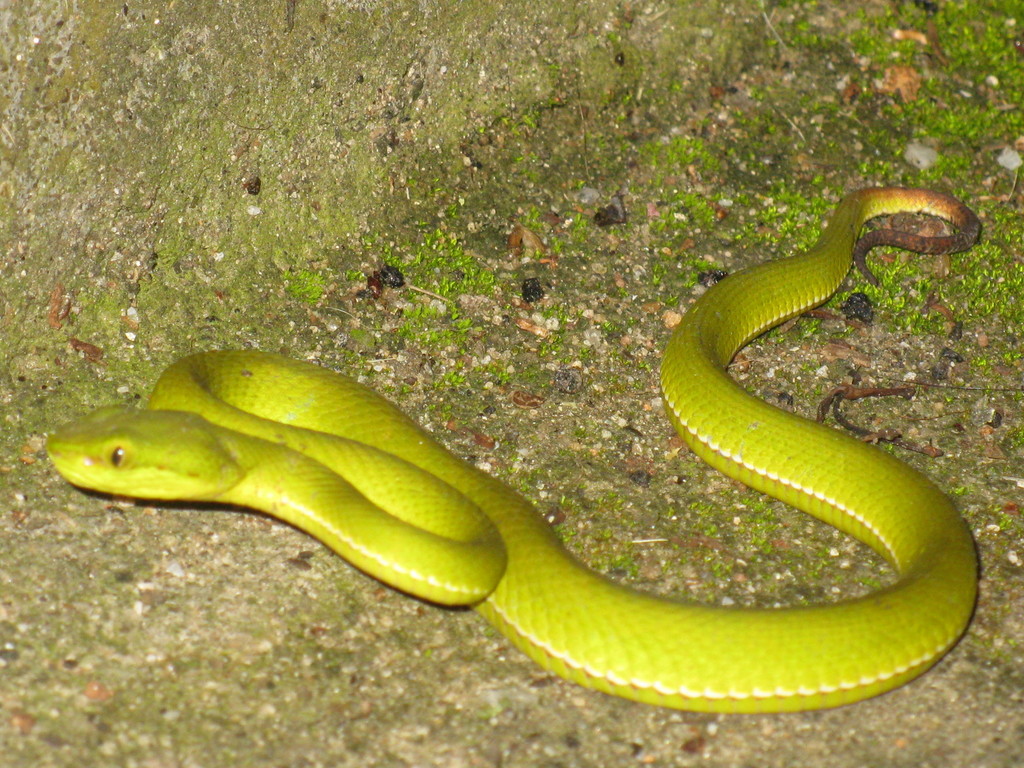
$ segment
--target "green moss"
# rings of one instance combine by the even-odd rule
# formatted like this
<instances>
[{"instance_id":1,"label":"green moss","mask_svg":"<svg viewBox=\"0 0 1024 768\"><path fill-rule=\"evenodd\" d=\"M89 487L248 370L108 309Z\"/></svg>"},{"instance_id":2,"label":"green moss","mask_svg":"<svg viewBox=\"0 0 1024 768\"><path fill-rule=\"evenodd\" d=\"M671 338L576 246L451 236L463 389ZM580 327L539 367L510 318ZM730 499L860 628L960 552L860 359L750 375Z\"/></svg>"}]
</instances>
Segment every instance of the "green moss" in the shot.
<instances>
[{"instance_id":1,"label":"green moss","mask_svg":"<svg viewBox=\"0 0 1024 768\"><path fill-rule=\"evenodd\" d=\"M396 336L422 349L439 349L454 352L463 352L470 337L480 331L472 316L464 315L455 301L459 296L468 294L489 295L495 291L497 283L494 273L483 266L478 258L467 250L458 237L442 228L420 224L421 238L416 244L395 244L376 232L365 235L361 241L363 249L372 255L373 261L398 268L405 277L407 295L411 305L402 310L402 323L395 329ZM466 372L459 372L450 377L443 377L434 384L443 387L464 384ZM350 269L345 276L356 282L364 280L363 272Z\"/></svg>"},{"instance_id":2,"label":"green moss","mask_svg":"<svg viewBox=\"0 0 1024 768\"><path fill-rule=\"evenodd\" d=\"M605 572L614 571L623 573L628 578L633 579L638 575L640 567L634 558L628 554L620 554L609 558L599 566L601 571Z\"/></svg>"},{"instance_id":3,"label":"green moss","mask_svg":"<svg viewBox=\"0 0 1024 768\"><path fill-rule=\"evenodd\" d=\"M456 366L448 370L434 381L433 386L437 389L447 389L464 385L466 382L467 378L462 365L458 364Z\"/></svg>"},{"instance_id":4,"label":"green moss","mask_svg":"<svg viewBox=\"0 0 1024 768\"><path fill-rule=\"evenodd\" d=\"M322 298L327 285L327 279L322 273L304 269L299 269L286 274L285 279L286 290L289 295L307 304L317 304Z\"/></svg>"},{"instance_id":5,"label":"green moss","mask_svg":"<svg viewBox=\"0 0 1024 768\"><path fill-rule=\"evenodd\" d=\"M1024 448L1024 425L1008 431L1004 441L1007 448L1013 451L1018 451Z\"/></svg>"},{"instance_id":6,"label":"green moss","mask_svg":"<svg viewBox=\"0 0 1024 768\"><path fill-rule=\"evenodd\" d=\"M396 330L397 335L414 343L421 348L459 349L463 344L472 325L472 319L461 317L457 310L448 306L439 307L436 301L423 300L403 312L403 323Z\"/></svg>"},{"instance_id":7,"label":"green moss","mask_svg":"<svg viewBox=\"0 0 1024 768\"><path fill-rule=\"evenodd\" d=\"M655 183L660 186L672 186L675 178L684 176L688 166L695 165L700 170L708 174L718 173L721 169L721 161L717 151L713 151L698 137L681 135L672 137L666 140L649 142L640 147L640 160L653 169Z\"/></svg>"},{"instance_id":8,"label":"green moss","mask_svg":"<svg viewBox=\"0 0 1024 768\"><path fill-rule=\"evenodd\" d=\"M751 546L764 554L774 553L776 548L773 542L779 538L780 525L772 507L772 503L765 497L758 494L749 494L745 504L746 508L743 512L743 521L745 537Z\"/></svg>"},{"instance_id":9,"label":"green moss","mask_svg":"<svg viewBox=\"0 0 1024 768\"><path fill-rule=\"evenodd\" d=\"M508 384L511 380L511 376L506 365L490 362L473 368L472 372L472 379L471 383L475 385L473 389L478 389L486 384L501 386Z\"/></svg>"},{"instance_id":10,"label":"green moss","mask_svg":"<svg viewBox=\"0 0 1024 768\"><path fill-rule=\"evenodd\" d=\"M447 299L462 293L491 294L495 288L496 279L493 273L482 267L477 259L465 249L457 236L438 228L424 232L421 242L412 249L412 258L404 266L408 281L416 286L429 289Z\"/></svg>"},{"instance_id":11,"label":"green moss","mask_svg":"<svg viewBox=\"0 0 1024 768\"><path fill-rule=\"evenodd\" d=\"M869 19L861 12L867 23L849 39L856 52L872 62L874 75L880 75L885 68L902 65L924 70L918 98L905 102L892 101L883 108L883 114L900 124L912 127L914 136L929 136L941 139L945 145L940 163L948 174L956 165L967 164L978 143L1000 135L1012 138L1024 133L1024 116L1020 110L995 109L983 92L996 88L1007 94L1020 92L1022 77L1019 59L1012 48L1012 26L1008 22L1019 10L1019 6L1006 0L991 0L981 3L943 3L932 19L949 63L934 69L921 68L921 45L913 40L896 41L885 31L900 28L922 28L926 22L925 13L909 4L892 7L881 18ZM929 181L942 178L937 165L923 176ZM962 153L955 161L949 157L952 152ZM979 22L979 13L985 13L986 22ZM955 79L946 73L956 73Z\"/></svg>"},{"instance_id":12,"label":"green moss","mask_svg":"<svg viewBox=\"0 0 1024 768\"><path fill-rule=\"evenodd\" d=\"M1024 534L1024 521L1019 514L1011 514L1002 510L998 510L995 514L996 523L1001 533L1011 533Z\"/></svg>"},{"instance_id":13,"label":"green moss","mask_svg":"<svg viewBox=\"0 0 1024 768\"><path fill-rule=\"evenodd\" d=\"M949 64L924 59L924 46L912 40L893 40L892 29L922 29L930 17L912 4L856 11L860 24L849 41L862 60L863 76L851 75L866 92L851 104L815 96L814 101L777 84L763 84L750 90L751 99L778 105L778 109L754 111L735 108L730 114L747 133L761 137L757 143L739 142L723 150L734 167L761 168L763 157L791 157L794 138L813 147L822 167L831 154L848 157L853 142L873 148L871 157L859 152L858 174L870 181L949 189L950 181L982 174L1003 174L1003 190L1008 192L1014 179L995 165L992 152L988 166L980 168L977 146L1001 135L1008 142L1024 134L1024 111L1000 109L1024 89L1024 69L1011 44L1018 5L1004 0L984 2L986 22L979 22L979 10L974 3L944 3L933 19ZM997 318L1011 324L1024 323L1024 309L1016 297L1022 295L1024 275L1005 268L1007 245L1024 240L1024 227L1015 212L992 201L981 206L986 225L983 242L967 253L952 256L952 275L940 279L929 275L930 257L900 259L888 265L871 260L883 284L880 290L859 284L882 309L887 321L912 332L944 333L944 317L920 310L932 294L958 314L986 324ZM758 214L732 238L750 248L769 247L794 252L811 245L835 200L845 192L822 174L793 185L791 171L780 165L761 188L765 199L749 204ZM918 98L908 101L874 92L873 82L882 78L887 68L900 64L914 67L924 76ZM940 142L939 161L927 171L918 171L901 160L908 140L925 136ZM816 33L799 14L786 33L788 43L827 50L832 42ZM701 163L699 145L683 142L668 144L677 151L657 150L668 161ZM858 112L876 114L880 107L888 119L850 122ZM799 131L811 114L821 119L821 130ZM709 223L690 214L689 221L707 227ZM1000 359L1012 359L1011 350L1003 348ZM800 192L809 188L819 191L810 198ZM659 156L653 149L643 156Z\"/></svg>"},{"instance_id":14,"label":"green moss","mask_svg":"<svg viewBox=\"0 0 1024 768\"><path fill-rule=\"evenodd\" d=\"M713 554L708 554L705 558L705 565L710 571L714 580L718 582L726 582L731 580L735 570L735 563L732 561L724 561Z\"/></svg>"}]
</instances>

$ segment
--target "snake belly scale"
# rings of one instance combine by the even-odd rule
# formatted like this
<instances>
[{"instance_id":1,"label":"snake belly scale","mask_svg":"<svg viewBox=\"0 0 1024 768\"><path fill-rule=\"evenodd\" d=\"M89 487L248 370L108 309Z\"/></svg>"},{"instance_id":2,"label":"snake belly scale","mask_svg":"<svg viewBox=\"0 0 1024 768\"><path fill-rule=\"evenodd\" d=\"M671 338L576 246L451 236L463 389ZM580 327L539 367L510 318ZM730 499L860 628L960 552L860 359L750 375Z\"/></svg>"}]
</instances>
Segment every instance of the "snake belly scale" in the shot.
<instances>
[{"instance_id":1,"label":"snake belly scale","mask_svg":"<svg viewBox=\"0 0 1024 768\"><path fill-rule=\"evenodd\" d=\"M753 712L815 709L841 705L885 692L923 673L957 642L970 620L976 596L977 562L971 534L948 498L924 476L877 448L770 406L748 394L727 376L726 367L738 349L762 332L827 300L870 246L892 242L924 253L963 250L975 240L980 225L972 212L952 197L921 190L880 188L855 191L841 202L817 244L802 254L756 266L726 278L699 298L673 333L662 364L662 387L667 413L688 446L712 467L855 536L885 557L898 573L893 584L853 600L769 610L711 606L654 597L618 584L584 567L568 553L528 501L505 485L456 458L388 401L347 377L278 355L247 351L202 353L179 360L162 375L145 410L106 408L60 429L49 438L48 450L59 472L78 486L143 498L215 501L257 508L307 531L365 571L396 588L436 603L472 606L537 663L581 685L642 702L690 710ZM864 223L876 216L913 211L947 219L959 230L952 236L927 238L879 229L859 238Z\"/></svg>"}]
</instances>

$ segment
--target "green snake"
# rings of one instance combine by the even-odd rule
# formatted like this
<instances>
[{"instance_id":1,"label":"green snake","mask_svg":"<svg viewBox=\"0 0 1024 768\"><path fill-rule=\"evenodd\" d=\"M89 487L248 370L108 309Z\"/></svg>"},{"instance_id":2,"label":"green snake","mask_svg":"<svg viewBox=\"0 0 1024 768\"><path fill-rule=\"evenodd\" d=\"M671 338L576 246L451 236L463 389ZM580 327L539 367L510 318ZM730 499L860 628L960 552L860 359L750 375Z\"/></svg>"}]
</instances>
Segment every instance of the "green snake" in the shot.
<instances>
[{"instance_id":1,"label":"green snake","mask_svg":"<svg viewBox=\"0 0 1024 768\"><path fill-rule=\"evenodd\" d=\"M867 698L900 685L925 671L956 643L970 621L976 596L977 562L971 534L947 497L925 477L876 447L767 405L744 391L725 372L737 350L764 331L829 299L849 270L874 244L897 243L920 252L950 252L971 246L981 227L973 213L953 197L921 190L883 188L859 190L843 199L817 243L806 252L737 272L705 291L676 328L664 356L661 378L666 410L683 439L699 457L729 476L811 514L867 544L892 564L897 575L892 584L861 597L826 604L769 609L712 606L651 596L623 586L584 567L569 553L530 503L505 485L455 457L385 399L349 378L311 364L261 352L227 351L196 354L176 362L161 375L146 409L104 408L50 435L47 450L60 473L76 486L140 498L210 501L259 509L308 532L364 571L398 589L434 603L472 606L527 655L567 680L629 699L688 710L753 712L827 708ZM958 229L953 235L929 238L881 228L859 237L865 221L905 211L942 217Z\"/></svg>"}]
</instances>

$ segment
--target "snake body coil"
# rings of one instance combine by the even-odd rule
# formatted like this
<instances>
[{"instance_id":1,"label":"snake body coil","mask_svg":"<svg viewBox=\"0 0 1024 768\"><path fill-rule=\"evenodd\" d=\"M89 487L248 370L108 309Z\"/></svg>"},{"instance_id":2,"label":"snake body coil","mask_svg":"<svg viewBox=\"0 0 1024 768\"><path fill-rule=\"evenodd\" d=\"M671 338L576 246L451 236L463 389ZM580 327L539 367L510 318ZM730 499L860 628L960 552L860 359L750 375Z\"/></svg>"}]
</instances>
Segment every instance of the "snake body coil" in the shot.
<instances>
[{"instance_id":1,"label":"snake body coil","mask_svg":"<svg viewBox=\"0 0 1024 768\"><path fill-rule=\"evenodd\" d=\"M386 400L346 377L280 356L255 352L211 352L184 358L162 374L146 410L104 409L51 435L48 450L59 471L76 485L137 497L216 501L255 507L306 530L361 568L401 590L439 603L472 605L530 657L567 679L626 698L689 710L768 711L811 709L841 705L889 690L924 672L956 642L970 620L976 593L976 556L969 532L946 496L925 477L880 450L777 409L747 394L726 375L725 367L740 347L772 326L824 302L869 247L893 242L925 253L966 249L978 235L977 217L956 200L933 192L888 188L861 190L843 199L818 243L805 253L747 269L720 282L697 301L673 334L663 361L662 384L668 414L687 444L714 468L820 518L868 544L896 568L895 583L858 599L807 607L751 610L684 603L638 593L588 570L569 555L531 505L514 491L453 456ZM946 218L960 230L948 238L923 238L880 229L857 241L864 222L877 216L910 211Z\"/></svg>"}]
</instances>

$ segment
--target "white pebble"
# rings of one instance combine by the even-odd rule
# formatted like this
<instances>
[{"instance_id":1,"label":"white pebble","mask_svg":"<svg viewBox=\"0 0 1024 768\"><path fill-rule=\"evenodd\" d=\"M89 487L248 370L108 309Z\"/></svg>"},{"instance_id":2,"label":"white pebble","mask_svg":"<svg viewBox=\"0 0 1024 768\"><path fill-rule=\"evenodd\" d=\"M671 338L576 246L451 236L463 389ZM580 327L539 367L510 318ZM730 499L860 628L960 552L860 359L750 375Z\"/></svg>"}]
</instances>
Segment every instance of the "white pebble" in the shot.
<instances>
[{"instance_id":1,"label":"white pebble","mask_svg":"<svg viewBox=\"0 0 1024 768\"><path fill-rule=\"evenodd\" d=\"M908 144L903 156L906 161L919 169L924 170L929 168L934 165L938 158L938 152L934 149L918 142L913 141Z\"/></svg>"},{"instance_id":2,"label":"white pebble","mask_svg":"<svg viewBox=\"0 0 1024 768\"><path fill-rule=\"evenodd\" d=\"M1024 162L1021 157L1019 152L1007 146L1000 153L997 158L999 165L1011 171L1016 171Z\"/></svg>"}]
</instances>

